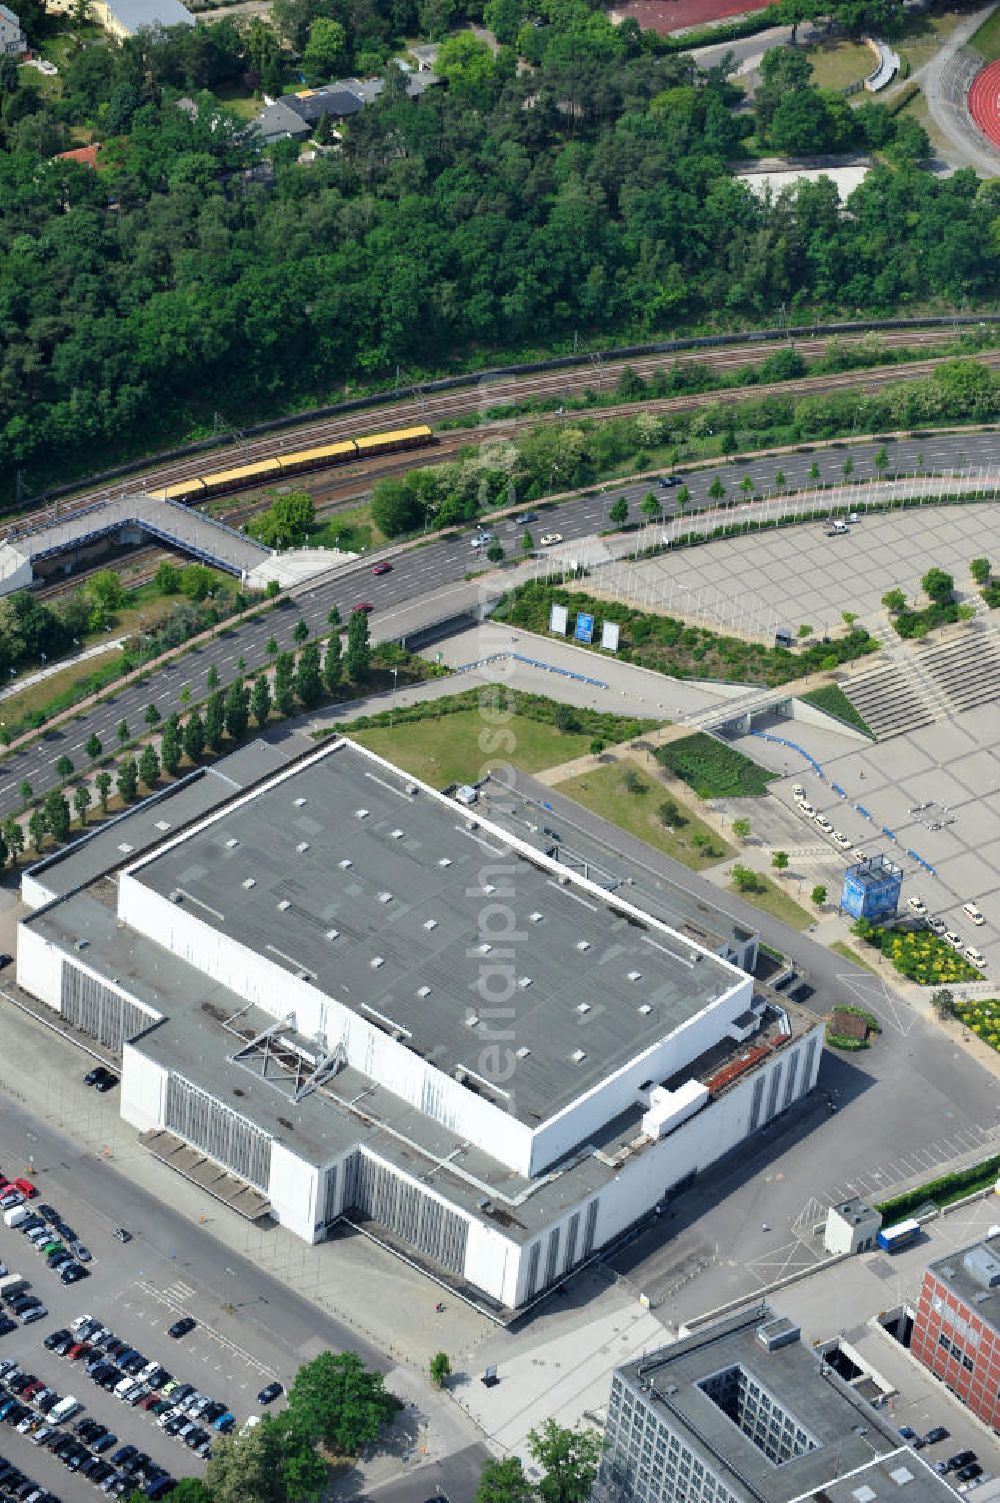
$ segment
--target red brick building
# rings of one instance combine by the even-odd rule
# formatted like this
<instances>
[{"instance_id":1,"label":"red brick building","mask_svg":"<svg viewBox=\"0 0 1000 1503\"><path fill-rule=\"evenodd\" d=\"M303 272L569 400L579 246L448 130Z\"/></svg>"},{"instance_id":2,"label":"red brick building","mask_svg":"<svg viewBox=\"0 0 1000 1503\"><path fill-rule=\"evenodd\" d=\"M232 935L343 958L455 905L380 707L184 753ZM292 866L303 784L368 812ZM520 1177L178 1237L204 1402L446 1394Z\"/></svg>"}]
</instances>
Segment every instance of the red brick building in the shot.
<instances>
[{"instance_id":1,"label":"red brick building","mask_svg":"<svg viewBox=\"0 0 1000 1503\"><path fill-rule=\"evenodd\" d=\"M911 1343L913 1354L949 1387L977 1416L1000 1434L1000 1236L992 1237L931 1264L926 1271L919 1297Z\"/></svg>"}]
</instances>

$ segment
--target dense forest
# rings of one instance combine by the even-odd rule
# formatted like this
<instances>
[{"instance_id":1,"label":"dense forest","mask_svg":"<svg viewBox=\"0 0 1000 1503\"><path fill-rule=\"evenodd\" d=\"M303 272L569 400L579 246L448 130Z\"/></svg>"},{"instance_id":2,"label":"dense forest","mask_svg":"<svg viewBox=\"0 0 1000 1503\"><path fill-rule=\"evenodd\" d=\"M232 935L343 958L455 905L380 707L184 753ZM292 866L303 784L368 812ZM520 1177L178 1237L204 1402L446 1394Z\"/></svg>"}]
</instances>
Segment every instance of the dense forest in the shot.
<instances>
[{"instance_id":1,"label":"dense forest","mask_svg":"<svg viewBox=\"0 0 1000 1503\"><path fill-rule=\"evenodd\" d=\"M698 74L690 58L576 0L488 0L484 16L503 44L496 53L470 35L447 42L439 66L447 84L410 103L390 55L401 34L441 34L456 17L449 0L276 0L279 23L303 58L322 44L345 69L383 68L384 95L344 126L342 145L301 166L289 141L266 149L218 96L288 77L288 52L260 19L135 38L119 50L94 39L68 56L57 98L29 82L31 71L0 65L0 498L9 501L18 469L32 492L53 478L178 437L217 410L240 422L332 396L346 383L427 372L467 358L598 333L653 334L692 325L760 321L779 309L860 313L992 299L997 284L1000 183L980 184L970 171L939 180L917 165L928 144L919 125L870 102L856 110L813 87L799 53L776 53L753 110L721 69ZM752 139L763 149L876 148L881 162L843 209L827 180L762 203L726 167ZM97 172L53 156L89 136L103 143Z\"/></svg>"}]
</instances>

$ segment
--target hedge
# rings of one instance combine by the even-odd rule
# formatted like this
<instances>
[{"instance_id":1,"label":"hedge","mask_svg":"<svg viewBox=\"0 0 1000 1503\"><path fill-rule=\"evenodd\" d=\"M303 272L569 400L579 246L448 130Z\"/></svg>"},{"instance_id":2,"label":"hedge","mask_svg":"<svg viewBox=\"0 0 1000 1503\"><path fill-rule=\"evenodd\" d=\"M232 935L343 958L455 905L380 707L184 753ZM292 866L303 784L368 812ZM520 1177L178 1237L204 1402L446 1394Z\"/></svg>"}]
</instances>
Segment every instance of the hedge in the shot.
<instances>
[{"instance_id":1,"label":"hedge","mask_svg":"<svg viewBox=\"0 0 1000 1503\"><path fill-rule=\"evenodd\" d=\"M968 1168L930 1181L911 1191L876 1205L887 1223L907 1218L930 1202L939 1207L945 1206L983 1189L990 1188L1000 1173L1000 1154Z\"/></svg>"}]
</instances>

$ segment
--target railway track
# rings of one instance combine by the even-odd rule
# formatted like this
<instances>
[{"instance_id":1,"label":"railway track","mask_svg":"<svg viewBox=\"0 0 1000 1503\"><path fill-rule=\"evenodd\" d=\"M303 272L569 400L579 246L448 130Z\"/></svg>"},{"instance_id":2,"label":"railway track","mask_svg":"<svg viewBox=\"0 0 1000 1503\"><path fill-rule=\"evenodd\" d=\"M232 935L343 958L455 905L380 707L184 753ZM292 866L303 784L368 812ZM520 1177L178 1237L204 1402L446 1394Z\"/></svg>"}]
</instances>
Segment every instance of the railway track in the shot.
<instances>
[{"instance_id":1,"label":"railway track","mask_svg":"<svg viewBox=\"0 0 1000 1503\"><path fill-rule=\"evenodd\" d=\"M659 370L693 364L719 371L737 370L760 362L783 346L772 341L724 348L665 353L564 368L527 375L486 377L479 386L415 395L412 400L333 417L250 440L239 448L239 463L247 463L356 434L360 426L374 432L384 427L443 421L479 411L491 412L508 403L575 395L589 388L607 389L627 366L645 378ZM205 473L217 464L212 455L203 453L129 478L126 489L149 489L170 485ZM626 410L682 410L714 400L729 401L789 388L788 382L630 404ZM10 531L39 523L55 515L64 516L115 493L118 487L106 486L18 515L0 534L0 540ZM955 328L886 331L877 335L884 349L933 348L955 341ZM849 371L833 376L806 378L795 384L795 390L825 389L812 384L820 381L849 386L882 372ZM805 359L818 358L827 349L828 337L790 340ZM400 466L382 467L376 460L350 468L350 473L369 480L385 473L401 473ZM905 367L890 366L886 371L915 373L926 368L922 362L908 362ZM867 334L839 335L842 346L849 348L865 340ZM596 418L620 414L619 408L602 408L590 414ZM228 449L227 464L236 459L236 450ZM544 420L544 415L535 415L531 421ZM464 441L474 441L470 431ZM445 437L440 435L437 453Z\"/></svg>"}]
</instances>

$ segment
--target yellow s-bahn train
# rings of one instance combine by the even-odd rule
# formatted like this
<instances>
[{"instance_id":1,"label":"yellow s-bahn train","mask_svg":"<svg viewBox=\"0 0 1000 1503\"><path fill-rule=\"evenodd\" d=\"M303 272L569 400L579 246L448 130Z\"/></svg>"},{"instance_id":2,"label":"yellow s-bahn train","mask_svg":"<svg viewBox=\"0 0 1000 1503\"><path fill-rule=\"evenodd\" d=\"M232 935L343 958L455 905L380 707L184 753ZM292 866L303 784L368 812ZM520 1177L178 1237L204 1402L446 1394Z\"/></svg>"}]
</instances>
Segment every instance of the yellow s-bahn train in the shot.
<instances>
[{"instance_id":1,"label":"yellow s-bahn train","mask_svg":"<svg viewBox=\"0 0 1000 1503\"><path fill-rule=\"evenodd\" d=\"M430 427L423 425L344 440L190 478L153 492L158 498L188 502L270 481L280 477L384 454L426 446L435 442Z\"/></svg>"}]
</instances>

